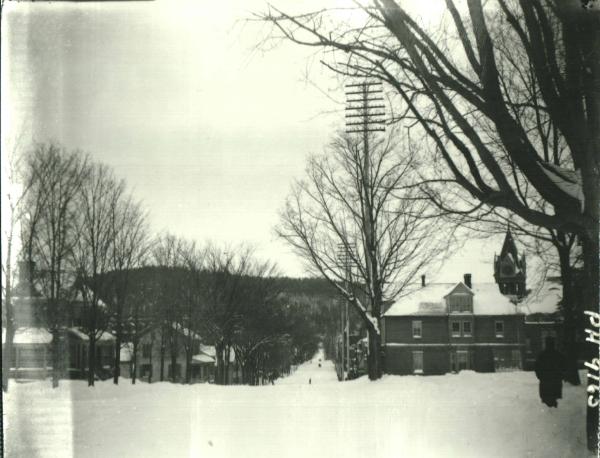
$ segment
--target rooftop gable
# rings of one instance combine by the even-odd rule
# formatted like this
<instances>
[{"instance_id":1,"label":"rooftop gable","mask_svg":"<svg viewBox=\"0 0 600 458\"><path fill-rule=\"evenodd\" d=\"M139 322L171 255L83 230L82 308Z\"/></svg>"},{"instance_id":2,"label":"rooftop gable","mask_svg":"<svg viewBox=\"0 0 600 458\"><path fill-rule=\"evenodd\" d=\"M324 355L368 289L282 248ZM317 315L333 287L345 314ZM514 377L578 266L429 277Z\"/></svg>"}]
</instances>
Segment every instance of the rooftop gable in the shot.
<instances>
[{"instance_id":1,"label":"rooftop gable","mask_svg":"<svg viewBox=\"0 0 600 458\"><path fill-rule=\"evenodd\" d=\"M443 297L445 298L453 294L469 294L472 296L474 295L473 290L467 286L462 282L459 282L446 293Z\"/></svg>"}]
</instances>

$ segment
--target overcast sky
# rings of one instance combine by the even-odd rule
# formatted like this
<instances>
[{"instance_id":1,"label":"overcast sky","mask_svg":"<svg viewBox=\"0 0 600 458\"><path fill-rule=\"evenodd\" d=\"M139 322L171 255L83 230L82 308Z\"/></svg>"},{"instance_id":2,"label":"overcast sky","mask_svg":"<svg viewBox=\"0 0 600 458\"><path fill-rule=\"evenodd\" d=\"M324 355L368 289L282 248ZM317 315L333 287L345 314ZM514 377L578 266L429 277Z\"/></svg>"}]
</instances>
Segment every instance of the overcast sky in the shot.
<instances>
[{"instance_id":1,"label":"overcast sky","mask_svg":"<svg viewBox=\"0 0 600 458\"><path fill-rule=\"evenodd\" d=\"M265 53L255 49L269 29L265 24L243 21L254 11L265 11L265 1L228 1L226 6L214 1L179 2L85 3L6 3L3 18L3 66L2 128L4 143L19 136L21 143L55 141L70 149L82 149L113 168L149 212L153 232L165 230L189 238L234 244L245 241L256 246L258 254L276 261L285 275L302 275L306 272L299 260L274 236L273 227L293 179L302 177L307 154L320 152L333 133L343 125L343 108L339 90L310 50L285 43ZM458 281L467 270L483 281L491 281L493 252L500 250L501 241L469 244L437 278ZM304 78L307 72L320 90ZM296 10L299 2L288 2Z\"/></svg>"}]
</instances>

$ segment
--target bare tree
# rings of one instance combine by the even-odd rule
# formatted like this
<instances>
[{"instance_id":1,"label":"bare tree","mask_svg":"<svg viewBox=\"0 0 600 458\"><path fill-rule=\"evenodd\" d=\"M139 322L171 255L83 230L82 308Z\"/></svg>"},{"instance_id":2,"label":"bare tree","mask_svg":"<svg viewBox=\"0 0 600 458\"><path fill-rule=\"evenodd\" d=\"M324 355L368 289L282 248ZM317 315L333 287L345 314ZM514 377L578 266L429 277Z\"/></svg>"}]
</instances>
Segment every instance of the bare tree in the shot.
<instances>
[{"instance_id":1,"label":"bare tree","mask_svg":"<svg viewBox=\"0 0 600 458\"><path fill-rule=\"evenodd\" d=\"M324 63L341 74L377 78L388 83L400 105L401 115L410 114L423 132L444 165L446 186L461 186L477 203L474 207L502 207L531 224L577 235L582 240L584 266L582 283L584 300L590 310L597 311L599 292L599 257L600 169L597 158L600 145L600 34L598 10L585 8L588 2L543 0L483 2L479 0L468 0L464 10L452 0L446 0L446 14L435 30L428 30L419 19L395 0L375 0L370 4L357 4L356 8L365 20L358 26L353 23L340 23L330 9L291 15L274 8L260 18L272 23L279 36L297 43L330 50ZM512 87L501 83L530 69L541 96L519 106L520 111L542 106L566 145L566 160L560 167L551 163L536 129L529 129L515 113L512 101L521 99ZM525 61L508 59L498 52L496 24L508 24L501 32L515 36L513 56L525 55ZM588 447L595 450L598 412L590 407L587 414ZM529 186L548 206L543 209L529 206L519 192ZM474 210L472 206L452 209L461 212ZM479 128L487 123L493 135ZM598 353L591 343L590 354ZM511 161L507 164L503 161L506 154Z\"/></svg>"},{"instance_id":2,"label":"bare tree","mask_svg":"<svg viewBox=\"0 0 600 458\"><path fill-rule=\"evenodd\" d=\"M73 254L74 265L77 273L78 282L77 286L81 295L83 310L83 329L88 338L88 385L93 387L97 368L96 351L96 342L107 329L109 324L109 315L106 304L101 299L106 280L106 275L111 267L111 254L113 250L115 240L112 228L112 210L118 206L124 191L124 183L116 180L108 167L100 164L93 164L78 196L78 235Z\"/></svg>"},{"instance_id":3,"label":"bare tree","mask_svg":"<svg viewBox=\"0 0 600 458\"><path fill-rule=\"evenodd\" d=\"M244 276L250 275L252 264L252 248L242 246L223 249L213 245L208 245L206 252L206 259L205 268L207 272L207 280L204 290L205 295L202 313L201 327L202 333L215 345L216 359L216 370L215 383L220 384L228 384L232 345L235 333L239 326L241 315L240 310L244 302L242 284Z\"/></svg>"},{"instance_id":4,"label":"bare tree","mask_svg":"<svg viewBox=\"0 0 600 458\"><path fill-rule=\"evenodd\" d=\"M260 364L271 348L284 345L287 339L287 328L283 314L282 303L278 300L281 292L280 283L277 278L277 269L274 263L252 259L240 282L239 289L238 321L233 335L232 344L237 362L242 370L242 382L246 384L258 384L260 375L265 376Z\"/></svg>"},{"instance_id":5,"label":"bare tree","mask_svg":"<svg viewBox=\"0 0 600 458\"><path fill-rule=\"evenodd\" d=\"M153 332L157 326L161 326L161 318L160 309L162 290L160 283L162 277L161 272L157 272L152 269L147 269L139 270L126 303L128 305L127 320L127 334L132 346L132 351L130 363L131 383L135 385L137 378L137 364L140 338L149 333L152 344L155 339ZM162 382L162 371L164 364L164 352L162 352L161 379ZM129 275L133 275L130 271Z\"/></svg>"},{"instance_id":6,"label":"bare tree","mask_svg":"<svg viewBox=\"0 0 600 458\"><path fill-rule=\"evenodd\" d=\"M165 359L167 348L169 349L171 362L171 372L168 376L173 381L177 381L178 377L176 373L177 357L181 338L179 338L182 308L180 302L179 280L176 276L181 275L183 262L182 257L184 250L184 240L171 234L163 234L157 238L153 246L152 255L155 264L163 269L159 280L159 296L156 311L156 321L160 323L161 345L160 352L161 356L160 371L160 381L164 380ZM134 356L136 350L134 344Z\"/></svg>"},{"instance_id":7,"label":"bare tree","mask_svg":"<svg viewBox=\"0 0 600 458\"><path fill-rule=\"evenodd\" d=\"M205 297L204 290L206 283L206 273L204 269L205 251L197 247L195 242L183 241L181 247L180 260L182 268L181 275L181 286L178 291L181 310L179 322L186 362L186 371L184 377L185 383L191 383L192 375L192 358L195 352L199 352L200 336L196 333L201 326L203 301Z\"/></svg>"},{"instance_id":8,"label":"bare tree","mask_svg":"<svg viewBox=\"0 0 600 458\"><path fill-rule=\"evenodd\" d=\"M2 387L4 392L8 391L10 369L12 366L13 342L16 329L13 306L13 292L15 252L15 238L19 229L20 222L24 215L26 198L32 185L31 176L24 176L22 156L18 144L3 158L4 171L3 175L4 189L2 202L3 214L2 223L3 231L2 235L3 239L4 258L2 259L3 327L5 327L5 339L2 346Z\"/></svg>"},{"instance_id":9,"label":"bare tree","mask_svg":"<svg viewBox=\"0 0 600 458\"><path fill-rule=\"evenodd\" d=\"M130 195L128 198L114 202L109 211L112 246L110 254L111 262L110 266L112 270L110 283L105 289L111 310L114 331L116 339L115 344L114 369L113 382L118 385L120 373L120 352L124 337L124 330L131 317L132 307L128 307L127 300L130 294L130 276L131 270L142 265L149 248L146 214L142 210L140 204L135 202Z\"/></svg>"},{"instance_id":10,"label":"bare tree","mask_svg":"<svg viewBox=\"0 0 600 458\"><path fill-rule=\"evenodd\" d=\"M296 183L281 215L281 224L276 230L316 272L329 280L356 310L367 327L369 336L369 378L378 379L382 373L380 326L384 300L392 300L405 290L418 274L448 247L451 234L436 220L427 218L428 206L426 201L418 199L410 187L410 171L415 165L413 156L399 152L391 136L371 137L370 152L365 154L363 142L348 136L337 137L324 155L312 158L307 167L307 179Z\"/></svg>"},{"instance_id":11,"label":"bare tree","mask_svg":"<svg viewBox=\"0 0 600 458\"><path fill-rule=\"evenodd\" d=\"M509 225L520 237L521 241L544 262L548 270L553 270L561 275L563 292L561 306L564 319L564 344L567 355L568 369L565 379L576 385L580 384L578 369L579 356L576 335L583 332L585 316L581 307L575 304L580 301L576 292L577 271L581 266L581 251L576 243L576 235L556 228L539 226L517 217L504 207L473 206L471 196L463 187L454 187L450 192L443 177L448 175L446 170L441 171L434 168L425 168L420 185L421 189L438 207L440 215L480 233L504 232ZM490 20L495 52L498 56L498 75L499 83L506 97L506 104L511 114L529 136L549 170L566 170L573 167L572 159L568 153L568 145L554 122L549 111L543 102L543 94L536 78L536 68L521 45L519 36L512 32L512 26L497 12ZM489 119L479 118L472 123L497 154L499 163L503 170L513 181L518 197L526 207L544 213L553 213L552 206L542 198L534 187L529 185L527 178L515 165ZM560 25L555 19L546 25L556 36L560 35ZM548 253L553 245L555 253Z\"/></svg>"},{"instance_id":12,"label":"bare tree","mask_svg":"<svg viewBox=\"0 0 600 458\"><path fill-rule=\"evenodd\" d=\"M43 297L39 317L52 335L53 388L58 386L62 366L61 331L66 324L67 307L72 298L73 273L70 269L73 248L77 239L76 214L76 200L88 173L87 158L78 152L67 152L55 144L42 144L35 147L28 159L27 172L32 184L26 202L26 214L22 226L22 240L25 259L29 266L34 266L34 259L39 267L35 275ZM34 278L31 271L29 277Z\"/></svg>"}]
</instances>

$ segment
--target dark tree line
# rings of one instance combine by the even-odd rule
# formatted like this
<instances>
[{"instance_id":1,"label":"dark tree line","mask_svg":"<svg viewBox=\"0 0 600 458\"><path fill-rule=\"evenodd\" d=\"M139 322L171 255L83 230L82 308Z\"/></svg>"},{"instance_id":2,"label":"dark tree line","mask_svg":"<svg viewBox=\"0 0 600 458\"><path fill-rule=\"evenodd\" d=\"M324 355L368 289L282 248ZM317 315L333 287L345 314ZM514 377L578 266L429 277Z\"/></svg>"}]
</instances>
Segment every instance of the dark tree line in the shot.
<instances>
[{"instance_id":1,"label":"dark tree line","mask_svg":"<svg viewBox=\"0 0 600 458\"><path fill-rule=\"evenodd\" d=\"M328 304L311 291L309 296L299 296L294 284L302 281L264 275L271 271L259 263L260 268L249 268L244 274L200 268L196 270L188 264L173 262L171 266L162 265L148 266L127 272L129 287L122 314L130 318L122 326L124 340L133 343L132 374L136 373L140 337L158 330L160 369L159 381L191 383L191 361L195 351L194 336L200 336L202 344L214 346L216 351L216 364L215 383L230 384L229 369L231 364L239 365L242 375L242 383L255 385L268 382L289 373L292 367L311 358L331 330L322 321ZM187 369L180 379L164 371L170 359L173 366L182 352L185 356ZM109 272L106 280L106 284L118 284L122 272ZM192 251L186 251L187 262ZM176 237L164 236L174 242Z\"/></svg>"}]
</instances>

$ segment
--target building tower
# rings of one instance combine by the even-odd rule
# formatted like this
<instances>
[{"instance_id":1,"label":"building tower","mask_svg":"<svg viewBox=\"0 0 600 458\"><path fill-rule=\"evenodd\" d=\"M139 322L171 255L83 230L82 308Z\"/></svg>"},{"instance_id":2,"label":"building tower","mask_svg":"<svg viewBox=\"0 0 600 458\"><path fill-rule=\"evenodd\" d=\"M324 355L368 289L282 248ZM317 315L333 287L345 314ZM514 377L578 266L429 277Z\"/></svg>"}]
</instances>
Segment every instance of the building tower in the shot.
<instances>
[{"instance_id":1,"label":"building tower","mask_svg":"<svg viewBox=\"0 0 600 458\"><path fill-rule=\"evenodd\" d=\"M526 295L526 264L525 255L519 256L510 228L508 227L500 255L494 255L494 278L499 287L501 293L505 295L521 298Z\"/></svg>"}]
</instances>

